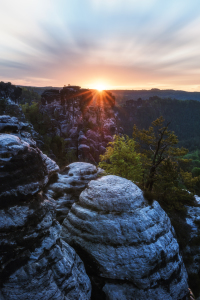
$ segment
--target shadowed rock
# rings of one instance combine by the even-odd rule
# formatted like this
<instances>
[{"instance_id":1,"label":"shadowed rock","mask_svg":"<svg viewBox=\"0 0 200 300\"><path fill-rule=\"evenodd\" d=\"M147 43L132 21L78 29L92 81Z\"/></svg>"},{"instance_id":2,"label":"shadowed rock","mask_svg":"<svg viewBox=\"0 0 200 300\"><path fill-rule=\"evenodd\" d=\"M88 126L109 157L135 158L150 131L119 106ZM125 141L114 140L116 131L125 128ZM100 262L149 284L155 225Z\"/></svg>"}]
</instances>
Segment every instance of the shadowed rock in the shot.
<instances>
[{"instance_id":1,"label":"shadowed rock","mask_svg":"<svg viewBox=\"0 0 200 300\"><path fill-rule=\"evenodd\" d=\"M179 247L175 237L174 230L168 217L156 201L150 207L144 198L141 190L134 184L130 181L116 176L106 176L95 181L91 181L88 186L81 194L79 198L79 202L74 203L68 215L63 222L62 229L62 238L75 248L87 265L87 269L94 286L97 290L96 296L99 293L98 288L106 294L106 299L169 299L183 299L188 294L187 275L182 259L179 253ZM96 284L96 282L101 282L101 284Z\"/></svg>"},{"instance_id":2,"label":"shadowed rock","mask_svg":"<svg viewBox=\"0 0 200 300\"><path fill-rule=\"evenodd\" d=\"M30 299L39 300L43 299L48 300L52 299L57 300L89 300L91 293L91 285L82 261L73 249L67 244L60 239L60 232L61 228L59 224L56 220L56 202L45 197L40 190L47 182L50 175L58 169L57 165L46 156L37 148L33 148L27 143L12 135L2 134L0 137L0 164L1 168L0 195L0 291L0 300L25 300Z\"/></svg>"},{"instance_id":3,"label":"shadowed rock","mask_svg":"<svg viewBox=\"0 0 200 300\"><path fill-rule=\"evenodd\" d=\"M102 170L91 164L82 162L77 162L69 165L59 174L55 182L51 184L47 187L45 191L47 196L51 197L56 200L57 204L57 221L62 222L74 202L78 201L80 193L85 189L89 181L96 179Z\"/></svg>"},{"instance_id":4,"label":"shadowed rock","mask_svg":"<svg viewBox=\"0 0 200 300\"><path fill-rule=\"evenodd\" d=\"M18 137L13 135L5 134L0 134L0 164L1 168L0 177L0 205L6 205L5 201L9 200L13 202L17 199L23 199L29 195L33 195L39 191L48 181L49 177L55 172L59 171L59 168L54 161L53 161L45 155L36 147L32 147L26 142L22 140Z\"/></svg>"}]
</instances>

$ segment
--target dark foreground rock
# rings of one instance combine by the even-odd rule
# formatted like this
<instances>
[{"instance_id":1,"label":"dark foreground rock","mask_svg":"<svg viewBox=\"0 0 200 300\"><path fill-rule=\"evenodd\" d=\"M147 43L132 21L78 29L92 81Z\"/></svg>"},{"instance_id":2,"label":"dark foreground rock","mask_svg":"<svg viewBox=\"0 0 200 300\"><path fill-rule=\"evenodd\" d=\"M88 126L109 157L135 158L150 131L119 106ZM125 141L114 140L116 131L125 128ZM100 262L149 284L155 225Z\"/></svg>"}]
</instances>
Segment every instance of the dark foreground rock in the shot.
<instances>
[{"instance_id":1,"label":"dark foreground rock","mask_svg":"<svg viewBox=\"0 0 200 300\"><path fill-rule=\"evenodd\" d=\"M43 299L48 300L52 299L59 300L65 299L76 300L89 300L91 293L91 285L82 261L73 249L67 244L60 239L60 232L61 228L59 224L56 220L56 204L54 200L50 200L39 191L47 182L50 174L57 170L56 164L43 155L39 149L31 147L29 144L12 135L2 134L0 137L0 165L1 169L0 196L0 292L0 300L24 300L30 299L39 300Z\"/></svg>"},{"instance_id":2,"label":"dark foreground rock","mask_svg":"<svg viewBox=\"0 0 200 300\"><path fill-rule=\"evenodd\" d=\"M62 231L62 238L75 248L87 266L87 271L93 283L93 298L96 299L122 300L139 299L143 300L164 299L168 300L183 299L188 295L187 273L181 256L179 252L179 246L175 237L175 232L167 215L155 200L150 207L144 198L141 190L133 183L125 179L115 176L107 176L95 181L91 181L86 189L80 195L79 202L74 203L68 215L63 222Z\"/></svg>"},{"instance_id":3,"label":"dark foreground rock","mask_svg":"<svg viewBox=\"0 0 200 300\"><path fill-rule=\"evenodd\" d=\"M45 155L37 148L33 144L32 146L18 137L14 135L6 134L0 134L0 165L1 169L0 176L0 200L2 199L0 206L7 205L6 201L11 201L13 202L17 199L25 199L29 195L33 195L43 187L45 186L49 179L49 177L59 170L59 168L54 161L50 159Z\"/></svg>"},{"instance_id":4,"label":"dark foreground rock","mask_svg":"<svg viewBox=\"0 0 200 300\"><path fill-rule=\"evenodd\" d=\"M80 162L76 162L67 166L63 169L61 173L59 173L54 183L47 186L45 190L47 196L56 199L57 206L56 211L57 209L57 220L62 223L73 203L78 201L79 197L81 193L86 187L90 181L96 179L102 171L101 169L89 163Z\"/></svg>"}]
</instances>

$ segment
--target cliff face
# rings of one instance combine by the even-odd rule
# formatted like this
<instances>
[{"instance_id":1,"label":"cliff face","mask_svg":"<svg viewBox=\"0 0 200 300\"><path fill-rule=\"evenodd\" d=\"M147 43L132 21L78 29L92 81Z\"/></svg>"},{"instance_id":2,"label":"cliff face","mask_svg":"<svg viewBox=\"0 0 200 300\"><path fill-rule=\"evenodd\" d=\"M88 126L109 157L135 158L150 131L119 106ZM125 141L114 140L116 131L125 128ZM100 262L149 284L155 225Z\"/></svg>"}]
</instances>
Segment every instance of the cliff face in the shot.
<instances>
[{"instance_id":1,"label":"cliff face","mask_svg":"<svg viewBox=\"0 0 200 300\"><path fill-rule=\"evenodd\" d=\"M65 139L65 145L66 153L74 153L80 161L89 161L95 163L99 161L99 155L104 153L108 142L112 141L112 135L120 133L124 130L118 126L119 120L113 109L115 102L115 100L111 93L105 91L100 94L100 93L90 90L79 89L81 87L76 87L68 86L70 87L65 87L58 94L58 91L45 91L41 97L43 106L42 104L40 111L42 114L47 115L51 118L51 130L49 130L48 135L52 137L57 135Z\"/></svg>"},{"instance_id":2,"label":"cliff face","mask_svg":"<svg viewBox=\"0 0 200 300\"><path fill-rule=\"evenodd\" d=\"M151 300L158 299L174 300L187 299L188 293L187 275L175 236L174 230L168 217L156 201L150 206L144 198L141 190L133 183L125 179L115 176L107 176L97 179L102 171L91 164L83 162L78 162L71 164L58 173L59 169L56 163L39 150L31 136L25 129L32 130L28 124L20 122L15 118L5 115L0 117L0 219L0 300L29 299L73 299L77 300L94 299L122 300L143 299ZM188 215L187 222L191 223L193 227L192 240L199 237L196 226L199 220L199 207L188 209ZM191 244L183 255L194 254L194 259L188 270L193 273L199 273L199 248ZM85 135L86 139L96 140L97 132L93 130L88 130ZM92 292L90 278L93 286ZM57 220L62 223L61 227Z\"/></svg>"},{"instance_id":3,"label":"cliff face","mask_svg":"<svg viewBox=\"0 0 200 300\"><path fill-rule=\"evenodd\" d=\"M49 177L59 170L58 166L38 149L34 144L30 145L15 135L7 134L0 134L0 165L1 169L0 176L0 262L1 266L0 273L0 299L4 300L47 299L85 299L89 300L91 292L90 281L85 272L83 263L73 249L67 244L60 239L60 232L61 228L59 224L56 220L56 204L53 199L49 199L41 193L41 189L47 184Z\"/></svg>"}]
</instances>

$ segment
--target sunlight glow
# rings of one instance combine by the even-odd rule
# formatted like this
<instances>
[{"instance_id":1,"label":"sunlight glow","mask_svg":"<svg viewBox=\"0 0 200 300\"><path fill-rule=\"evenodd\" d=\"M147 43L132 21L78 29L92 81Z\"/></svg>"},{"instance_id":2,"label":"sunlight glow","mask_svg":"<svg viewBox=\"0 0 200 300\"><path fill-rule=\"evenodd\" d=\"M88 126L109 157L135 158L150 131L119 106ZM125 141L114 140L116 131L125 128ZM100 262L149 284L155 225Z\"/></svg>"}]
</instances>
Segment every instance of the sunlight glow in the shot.
<instances>
[{"instance_id":1,"label":"sunlight glow","mask_svg":"<svg viewBox=\"0 0 200 300\"><path fill-rule=\"evenodd\" d=\"M106 89L106 86L102 84L97 84L96 86L95 84L95 89L99 91L100 92L101 92Z\"/></svg>"}]
</instances>

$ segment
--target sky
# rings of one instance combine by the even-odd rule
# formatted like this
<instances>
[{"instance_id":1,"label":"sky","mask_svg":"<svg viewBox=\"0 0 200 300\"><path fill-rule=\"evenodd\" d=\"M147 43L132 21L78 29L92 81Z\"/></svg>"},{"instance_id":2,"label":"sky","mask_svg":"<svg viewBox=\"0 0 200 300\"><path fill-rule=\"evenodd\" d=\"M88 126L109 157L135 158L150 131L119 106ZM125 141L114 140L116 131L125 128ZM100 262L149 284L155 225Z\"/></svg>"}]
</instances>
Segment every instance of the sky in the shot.
<instances>
[{"instance_id":1,"label":"sky","mask_svg":"<svg viewBox=\"0 0 200 300\"><path fill-rule=\"evenodd\" d=\"M74 84L89 88L95 88L98 84L108 89L149 89L153 88L186 90L187 91L200 91L200 0L194 0L49 0L1 0L0 11L0 80L20 85L45 86L61 86L69 84Z\"/></svg>"}]
</instances>

